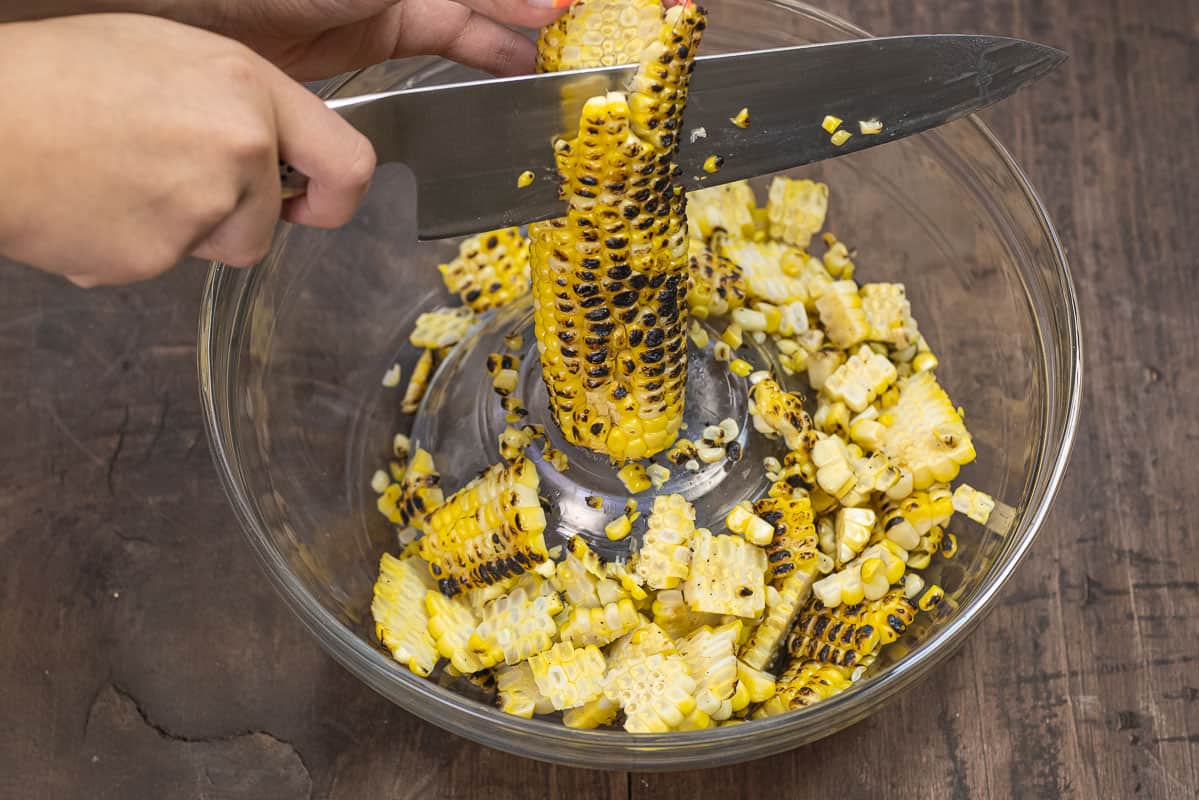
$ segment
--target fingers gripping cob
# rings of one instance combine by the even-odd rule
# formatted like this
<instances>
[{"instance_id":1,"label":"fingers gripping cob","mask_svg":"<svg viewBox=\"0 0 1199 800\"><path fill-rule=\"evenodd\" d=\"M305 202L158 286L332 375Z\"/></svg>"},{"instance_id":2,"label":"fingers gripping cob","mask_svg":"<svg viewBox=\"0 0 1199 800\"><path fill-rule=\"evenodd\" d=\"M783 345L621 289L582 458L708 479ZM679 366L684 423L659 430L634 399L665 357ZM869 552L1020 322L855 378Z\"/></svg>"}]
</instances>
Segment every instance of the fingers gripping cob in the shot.
<instances>
[{"instance_id":1,"label":"fingers gripping cob","mask_svg":"<svg viewBox=\"0 0 1199 800\"><path fill-rule=\"evenodd\" d=\"M581 0L558 22L546 29L539 42L539 63L543 70L602 65L613 58L641 63L628 94L611 93L590 99L584 106L577 136L554 143L568 209L566 217L530 226L535 325L544 379L555 418L569 442L608 454L616 463L641 458L666 449L676 438L682 421L686 370L688 251L684 192L675 179L674 158L694 55L705 23L705 13L691 4L660 12L659 0ZM649 9L659 17L656 29L649 28ZM604 54L603 42L620 49Z\"/></svg>"}]
</instances>

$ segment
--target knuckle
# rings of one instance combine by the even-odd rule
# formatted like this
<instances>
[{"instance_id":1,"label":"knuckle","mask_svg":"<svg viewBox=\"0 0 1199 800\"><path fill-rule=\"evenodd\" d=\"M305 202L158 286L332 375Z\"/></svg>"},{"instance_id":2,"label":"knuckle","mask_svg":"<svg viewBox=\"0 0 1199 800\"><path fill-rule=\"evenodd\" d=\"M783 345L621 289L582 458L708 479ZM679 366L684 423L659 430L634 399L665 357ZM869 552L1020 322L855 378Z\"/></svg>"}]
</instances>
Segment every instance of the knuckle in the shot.
<instances>
[{"instance_id":1,"label":"knuckle","mask_svg":"<svg viewBox=\"0 0 1199 800\"><path fill-rule=\"evenodd\" d=\"M368 138L355 130L354 135L354 142L350 156L347 161L344 177L349 185L356 188L366 187L371 180L377 165L377 157L374 149Z\"/></svg>"}]
</instances>

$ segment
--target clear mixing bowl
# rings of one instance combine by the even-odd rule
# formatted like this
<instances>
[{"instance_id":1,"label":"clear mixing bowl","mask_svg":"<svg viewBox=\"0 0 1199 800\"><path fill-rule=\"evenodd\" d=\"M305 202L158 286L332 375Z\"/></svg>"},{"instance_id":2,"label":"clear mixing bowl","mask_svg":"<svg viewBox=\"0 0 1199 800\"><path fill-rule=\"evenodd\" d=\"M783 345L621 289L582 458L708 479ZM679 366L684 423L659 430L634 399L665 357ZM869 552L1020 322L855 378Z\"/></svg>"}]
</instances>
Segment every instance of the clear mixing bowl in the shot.
<instances>
[{"instance_id":1,"label":"clear mixing bowl","mask_svg":"<svg viewBox=\"0 0 1199 800\"><path fill-rule=\"evenodd\" d=\"M503 714L461 681L416 678L376 645L369 605L380 553L395 546L393 529L376 513L368 479L389 455L392 435L412 425L398 410L400 390L383 388L380 376L398 359L409 375L417 353L405 341L418 312L449 301L435 266L456 251L453 243L415 243L412 187L401 167L381 169L363 209L349 226L332 233L282 226L268 258L252 272L213 265L204 295L199 334L199 371L208 429L218 469L250 543L289 605L333 657L386 698L448 731L516 754L578 766L641 770L710 766L769 755L825 736L865 718L952 653L984 614L1031 544L1045 517L1065 466L1078 414L1081 360L1078 310L1064 255L1044 209L1018 167L985 127L971 118L934 132L799 171L828 181L832 191L829 227L858 250L858 277L864 281L903 281L923 332L940 358L939 379L964 408L979 456L961 477L1003 501L991 529L955 521L961 551L953 561L935 562L930 575L948 590L943 613L915 628L853 689L801 712L699 732L634 736L619 730L573 731L552 720L526 720ZM800 3L783 0L726 0L714 6L702 52L713 53L860 37L865 32ZM469 79L473 73L437 59L395 62L357 73L329 91L338 96ZM452 490L460 472L478 464L439 463ZM488 392L481 378L458 383L466 396Z\"/></svg>"}]
</instances>

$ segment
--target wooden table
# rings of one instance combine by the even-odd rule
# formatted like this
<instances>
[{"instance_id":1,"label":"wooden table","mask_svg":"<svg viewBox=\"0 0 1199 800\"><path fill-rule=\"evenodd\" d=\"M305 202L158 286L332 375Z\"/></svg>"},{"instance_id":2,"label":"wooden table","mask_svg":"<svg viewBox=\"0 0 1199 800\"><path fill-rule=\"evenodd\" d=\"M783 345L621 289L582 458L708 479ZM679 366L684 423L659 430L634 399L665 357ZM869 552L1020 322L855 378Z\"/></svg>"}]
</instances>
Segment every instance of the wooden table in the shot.
<instances>
[{"instance_id":1,"label":"wooden table","mask_svg":"<svg viewBox=\"0 0 1199 800\"><path fill-rule=\"evenodd\" d=\"M1061 73L985 115L1038 186L1068 247L1084 316L1086 398L1074 459L1056 506L1030 557L964 649L885 711L846 732L790 754L719 771L665 775L586 772L523 761L444 734L380 699L327 658L274 594L242 540L208 457L194 378L196 311L203 270L192 263L145 287L85 292L14 265L0 266L0 548L0 794L3 798L591 797L976 797L1193 798L1199 781L1199 544L1194 511L1199 440L1199 294L1193 290L1199 251L1199 106L1199 6L1192 0L838 0L827 5L881 33L953 31L1012 33L1063 47L1073 58Z\"/></svg>"}]
</instances>

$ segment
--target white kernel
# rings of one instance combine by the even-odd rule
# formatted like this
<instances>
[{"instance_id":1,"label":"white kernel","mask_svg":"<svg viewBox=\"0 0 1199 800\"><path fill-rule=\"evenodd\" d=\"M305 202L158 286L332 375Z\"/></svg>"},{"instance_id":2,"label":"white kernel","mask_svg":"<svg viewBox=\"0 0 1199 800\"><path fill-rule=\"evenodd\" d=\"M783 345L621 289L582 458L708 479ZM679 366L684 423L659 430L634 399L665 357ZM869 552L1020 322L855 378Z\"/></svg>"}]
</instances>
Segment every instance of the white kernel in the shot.
<instances>
[{"instance_id":1,"label":"white kernel","mask_svg":"<svg viewBox=\"0 0 1199 800\"><path fill-rule=\"evenodd\" d=\"M384 471L380 469L375 471L370 482L371 489L377 494L382 494L390 484L390 480L388 474Z\"/></svg>"},{"instance_id":2,"label":"white kernel","mask_svg":"<svg viewBox=\"0 0 1199 800\"><path fill-rule=\"evenodd\" d=\"M383 387L392 388L398 386L401 379L402 371L399 364L394 364L385 374L382 380Z\"/></svg>"}]
</instances>

